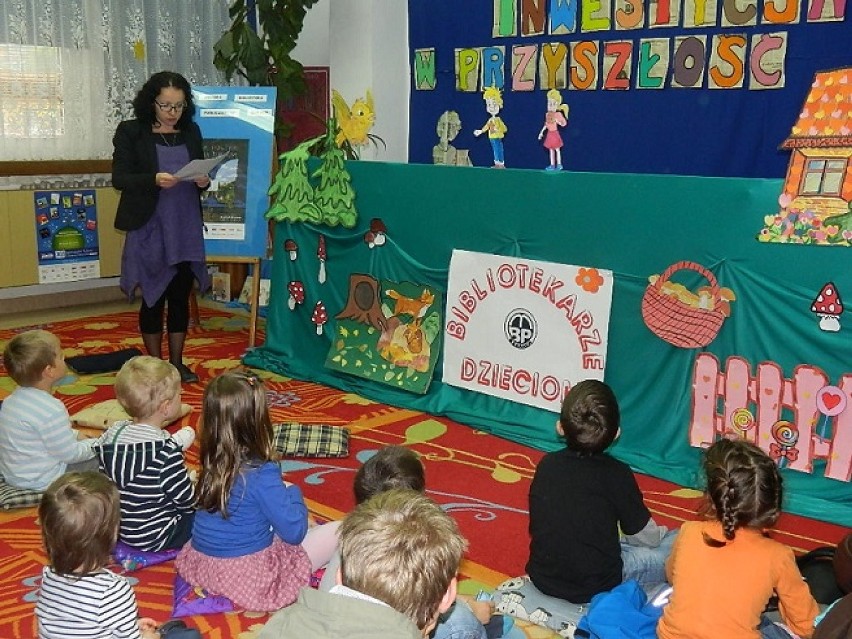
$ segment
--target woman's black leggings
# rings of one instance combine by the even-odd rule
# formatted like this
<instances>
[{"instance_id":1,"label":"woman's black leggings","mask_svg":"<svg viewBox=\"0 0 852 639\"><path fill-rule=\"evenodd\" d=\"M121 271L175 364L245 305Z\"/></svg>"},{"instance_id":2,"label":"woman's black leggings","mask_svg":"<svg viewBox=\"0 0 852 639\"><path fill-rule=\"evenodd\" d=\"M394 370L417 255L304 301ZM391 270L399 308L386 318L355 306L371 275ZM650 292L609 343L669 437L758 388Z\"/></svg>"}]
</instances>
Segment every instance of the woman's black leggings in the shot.
<instances>
[{"instance_id":1,"label":"woman's black leggings","mask_svg":"<svg viewBox=\"0 0 852 639\"><path fill-rule=\"evenodd\" d=\"M169 333L186 333L189 323L189 297L191 293L195 277L189 262L182 262L177 265L177 272L162 295L153 306L148 306L143 300L139 313L139 323L141 333L145 334L162 333L164 307L167 308L166 326Z\"/></svg>"}]
</instances>

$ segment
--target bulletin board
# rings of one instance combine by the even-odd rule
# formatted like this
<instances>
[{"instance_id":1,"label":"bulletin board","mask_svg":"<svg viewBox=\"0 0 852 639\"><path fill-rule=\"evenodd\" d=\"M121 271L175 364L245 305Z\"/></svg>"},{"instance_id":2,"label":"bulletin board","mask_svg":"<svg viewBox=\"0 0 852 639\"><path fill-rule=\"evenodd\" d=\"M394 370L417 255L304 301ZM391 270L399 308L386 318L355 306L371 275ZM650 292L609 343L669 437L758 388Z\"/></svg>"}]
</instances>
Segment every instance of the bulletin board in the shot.
<instances>
[{"instance_id":1,"label":"bulletin board","mask_svg":"<svg viewBox=\"0 0 852 639\"><path fill-rule=\"evenodd\" d=\"M267 190L270 184L274 143L275 87L221 87L199 86L192 89L196 108L195 121L200 127L204 141L204 151L207 158L226 155L224 160L211 175L211 185L202 196L206 254L224 257L260 258L266 256L268 228L264 215L268 209Z\"/></svg>"},{"instance_id":2,"label":"bulletin board","mask_svg":"<svg viewBox=\"0 0 852 639\"><path fill-rule=\"evenodd\" d=\"M492 165L488 135L473 135L489 119L482 90L493 85L503 93L499 116L507 127L504 140L506 168L546 168L549 155L539 137L547 109L547 90L556 88L569 109L566 126L558 128L564 144L561 152L564 169L577 171L783 178L791 155L779 147L790 134L816 72L852 64L852 30L848 2L827 0L736 2L725 0L686 0L682 2L639 0L466 0L409 0L409 59L411 83L409 161L432 164L435 157L469 158L474 167ZM441 140L440 116L448 111L456 113L449 127L449 140Z\"/></svg>"}]
</instances>

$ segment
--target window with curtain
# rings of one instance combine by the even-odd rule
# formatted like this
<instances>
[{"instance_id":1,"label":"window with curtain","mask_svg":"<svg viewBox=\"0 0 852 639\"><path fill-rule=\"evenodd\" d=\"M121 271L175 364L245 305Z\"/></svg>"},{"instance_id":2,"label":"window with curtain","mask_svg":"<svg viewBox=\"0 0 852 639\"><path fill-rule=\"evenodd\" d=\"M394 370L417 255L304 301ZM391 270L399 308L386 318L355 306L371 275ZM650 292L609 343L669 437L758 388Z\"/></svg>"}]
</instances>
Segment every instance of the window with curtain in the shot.
<instances>
[{"instance_id":1,"label":"window with curtain","mask_svg":"<svg viewBox=\"0 0 852 639\"><path fill-rule=\"evenodd\" d=\"M112 152L111 135L120 120L132 117L131 101L150 74L164 69L181 73L194 85L222 85L225 79L213 66L213 45L230 24L227 0L4 0L0 5L0 160L18 161L109 158Z\"/></svg>"}]
</instances>

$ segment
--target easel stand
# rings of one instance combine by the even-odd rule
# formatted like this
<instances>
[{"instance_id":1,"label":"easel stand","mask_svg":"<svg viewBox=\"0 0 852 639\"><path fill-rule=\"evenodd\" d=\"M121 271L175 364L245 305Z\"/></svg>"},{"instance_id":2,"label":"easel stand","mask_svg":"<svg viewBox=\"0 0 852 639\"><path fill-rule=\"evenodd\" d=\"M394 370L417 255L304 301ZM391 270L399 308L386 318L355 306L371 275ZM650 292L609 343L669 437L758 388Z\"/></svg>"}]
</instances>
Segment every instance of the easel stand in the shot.
<instances>
[{"instance_id":1,"label":"easel stand","mask_svg":"<svg viewBox=\"0 0 852 639\"><path fill-rule=\"evenodd\" d=\"M207 255L206 259L207 263L242 264L246 264L251 265L252 282L249 302L250 308L249 331L249 348L254 348L256 340L257 324L259 302L260 286L260 274L261 258L257 257L225 256L221 256ZM197 303L193 295L191 301L195 307L191 313L194 317L198 318L197 307Z\"/></svg>"}]
</instances>

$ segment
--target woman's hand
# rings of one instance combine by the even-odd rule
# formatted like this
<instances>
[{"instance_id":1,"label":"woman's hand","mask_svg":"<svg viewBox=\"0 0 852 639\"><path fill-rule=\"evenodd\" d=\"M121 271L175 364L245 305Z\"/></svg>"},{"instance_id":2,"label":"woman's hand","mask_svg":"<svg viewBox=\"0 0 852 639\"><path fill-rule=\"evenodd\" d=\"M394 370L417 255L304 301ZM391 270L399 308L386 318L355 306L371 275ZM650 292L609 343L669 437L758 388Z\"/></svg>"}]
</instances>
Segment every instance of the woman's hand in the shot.
<instances>
[{"instance_id":1,"label":"woman's hand","mask_svg":"<svg viewBox=\"0 0 852 639\"><path fill-rule=\"evenodd\" d=\"M158 172L155 177L155 185L161 188L170 188L178 184L180 180L172 174L165 172Z\"/></svg>"},{"instance_id":2,"label":"woman's hand","mask_svg":"<svg viewBox=\"0 0 852 639\"><path fill-rule=\"evenodd\" d=\"M206 175L196 178L194 181L198 187L203 189L207 188L210 184L210 177Z\"/></svg>"}]
</instances>

